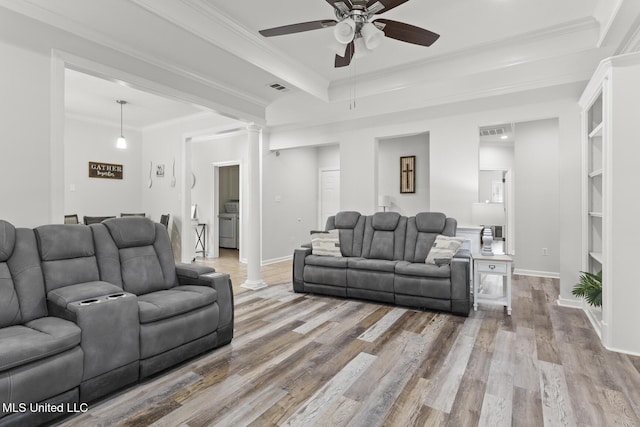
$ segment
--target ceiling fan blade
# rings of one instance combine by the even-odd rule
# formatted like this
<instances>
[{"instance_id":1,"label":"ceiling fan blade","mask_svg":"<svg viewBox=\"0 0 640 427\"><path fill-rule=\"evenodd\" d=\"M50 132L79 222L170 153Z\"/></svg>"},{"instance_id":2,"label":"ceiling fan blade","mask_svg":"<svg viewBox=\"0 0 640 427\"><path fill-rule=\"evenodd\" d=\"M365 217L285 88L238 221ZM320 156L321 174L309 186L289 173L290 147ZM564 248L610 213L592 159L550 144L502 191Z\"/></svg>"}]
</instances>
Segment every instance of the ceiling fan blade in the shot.
<instances>
[{"instance_id":1,"label":"ceiling fan blade","mask_svg":"<svg viewBox=\"0 0 640 427\"><path fill-rule=\"evenodd\" d=\"M345 13L349 12L353 7L351 0L325 0L330 4L335 8Z\"/></svg>"},{"instance_id":2,"label":"ceiling fan blade","mask_svg":"<svg viewBox=\"0 0 640 427\"><path fill-rule=\"evenodd\" d=\"M386 34L385 36L398 40L414 44L425 46L431 46L440 36L440 35L425 29L400 22L384 19L378 19L373 23Z\"/></svg>"},{"instance_id":3,"label":"ceiling fan blade","mask_svg":"<svg viewBox=\"0 0 640 427\"><path fill-rule=\"evenodd\" d=\"M348 66L350 63L355 52L355 46L353 41L347 45L344 58L343 56L336 55L335 58L335 66L336 68Z\"/></svg>"},{"instance_id":4,"label":"ceiling fan blade","mask_svg":"<svg viewBox=\"0 0 640 427\"><path fill-rule=\"evenodd\" d=\"M265 37L269 37L289 34L308 31L320 29L335 26L338 22L335 20L319 20L315 21L312 21L282 26L269 29L261 30L258 32Z\"/></svg>"},{"instance_id":5,"label":"ceiling fan blade","mask_svg":"<svg viewBox=\"0 0 640 427\"><path fill-rule=\"evenodd\" d=\"M369 0L366 6L367 10L372 11L377 14L380 14L388 11L408 1L409 0Z\"/></svg>"}]
</instances>

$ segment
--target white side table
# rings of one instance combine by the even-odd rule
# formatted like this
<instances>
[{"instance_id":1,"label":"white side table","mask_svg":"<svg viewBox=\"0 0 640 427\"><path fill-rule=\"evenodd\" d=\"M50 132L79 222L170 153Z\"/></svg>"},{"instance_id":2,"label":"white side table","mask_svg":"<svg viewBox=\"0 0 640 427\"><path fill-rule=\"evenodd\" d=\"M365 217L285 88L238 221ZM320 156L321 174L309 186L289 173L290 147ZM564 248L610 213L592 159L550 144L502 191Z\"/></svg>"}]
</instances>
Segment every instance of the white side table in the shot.
<instances>
[{"instance_id":1,"label":"white side table","mask_svg":"<svg viewBox=\"0 0 640 427\"><path fill-rule=\"evenodd\" d=\"M513 260L511 256L502 254L497 254L490 256L475 253L473 254L474 266L474 279L473 283L474 293L474 311L477 311L478 303L482 303L505 306L507 310L508 315L511 315L511 265ZM502 295L486 294L481 292L481 274L502 276L503 282Z\"/></svg>"}]
</instances>

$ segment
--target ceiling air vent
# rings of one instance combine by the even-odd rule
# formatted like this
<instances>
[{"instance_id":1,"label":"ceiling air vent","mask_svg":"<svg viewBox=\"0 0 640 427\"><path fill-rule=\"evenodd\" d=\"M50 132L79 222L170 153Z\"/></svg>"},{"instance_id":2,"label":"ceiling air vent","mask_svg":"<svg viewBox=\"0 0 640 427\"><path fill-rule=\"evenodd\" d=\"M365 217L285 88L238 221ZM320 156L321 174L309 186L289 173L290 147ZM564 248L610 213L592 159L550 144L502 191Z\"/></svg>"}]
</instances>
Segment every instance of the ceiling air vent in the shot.
<instances>
[{"instance_id":1,"label":"ceiling air vent","mask_svg":"<svg viewBox=\"0 0 640 427\"><path fill-rule=\"evenodd\" d=\"M288 91L289 89L281 84L276 82L277 83L268 84L267 86L272 88L275 90L282 92Z\"/></svg>"},{"instance_id":2,"label":"ceiling air vent","mask_svg":"<svg viewBox=\"0 0 640 427\"><path fill-rule=\"evenodd\" d=\"M503 127L494 127L490 128L481 128L480 131L480 136L499 136L505 134L505 128Z\"/></svg>"}]
</instances>

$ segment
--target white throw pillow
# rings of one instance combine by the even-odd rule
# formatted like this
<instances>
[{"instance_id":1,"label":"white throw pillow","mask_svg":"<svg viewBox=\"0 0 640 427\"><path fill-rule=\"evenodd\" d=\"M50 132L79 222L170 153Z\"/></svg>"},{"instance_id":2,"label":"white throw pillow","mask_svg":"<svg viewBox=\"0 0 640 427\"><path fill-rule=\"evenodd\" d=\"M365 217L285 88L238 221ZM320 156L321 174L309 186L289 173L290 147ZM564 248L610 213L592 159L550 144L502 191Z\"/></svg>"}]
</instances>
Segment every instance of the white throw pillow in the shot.
<instances>
[{"instance_id":1,"label":"white throw pillow","mask_svg":"<svg viewBox=\"0 0 640 427\"><path fill-rule=\"evenodd\" d=\"M450 237L442 235L438 235L435 240L433 247L430 250L424 263L441 265L450 263L452 258L463 243L465 239L458 237Z\"/></svg>"},{"instance_id":2,"label":"white throw pillow","mask_svg":"<svg viewBox=\"0 0 640 427\"><path fill-rule=\"evenodd\" d=\"M342 257L339 239L339 230L335 229L328 231L312 231L311 236L312 254L315 255L325 256Z\"/></svg>"}]
</instances>

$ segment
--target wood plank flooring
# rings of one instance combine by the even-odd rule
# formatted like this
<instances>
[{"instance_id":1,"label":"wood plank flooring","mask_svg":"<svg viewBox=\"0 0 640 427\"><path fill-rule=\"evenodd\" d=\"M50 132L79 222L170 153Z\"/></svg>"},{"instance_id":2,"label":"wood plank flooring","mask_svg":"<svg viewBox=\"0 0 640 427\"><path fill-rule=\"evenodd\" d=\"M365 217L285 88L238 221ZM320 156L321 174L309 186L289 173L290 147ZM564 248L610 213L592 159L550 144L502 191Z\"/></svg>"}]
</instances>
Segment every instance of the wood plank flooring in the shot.
<instances>
[{"instance_id":1,"label":"wood plank flooring","mask_svg":"<svg viewBox=\"0 0 640 427\"><path fill-rule=\"evenodd\" d=\"M367 302L293 293L290 286L291 262L284 262L262 270L270 286L257 292L236 288L242 280L242 267L233 267L236 314L235 335L232 343L91 406L88 412L64 421L61 425L130 426L456 426L640 426L640 359L604 350L582 311L557 306L558 281L513 275L513 315L508 317L502 307L482 306L468 318ZM232 261L216 260L218 272L226 270L219 264Z\"/></svg>"}]
</instances>

